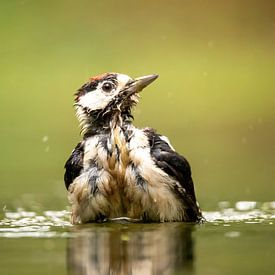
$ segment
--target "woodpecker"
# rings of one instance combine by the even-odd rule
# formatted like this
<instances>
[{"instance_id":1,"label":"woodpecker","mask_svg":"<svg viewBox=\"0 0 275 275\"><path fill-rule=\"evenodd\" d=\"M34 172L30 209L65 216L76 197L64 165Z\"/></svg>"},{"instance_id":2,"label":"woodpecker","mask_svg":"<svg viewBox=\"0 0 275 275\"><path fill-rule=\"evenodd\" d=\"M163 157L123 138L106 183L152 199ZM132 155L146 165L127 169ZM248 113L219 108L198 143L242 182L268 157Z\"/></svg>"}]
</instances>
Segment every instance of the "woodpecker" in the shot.
<instances>
[{"instance_id":1,"label":"woodpecker","mask_svg":"<svg viewBox=\"0 0 275 275\"><path fill-rule=\"evenodd\" d=\"M91 78L76 92L75 102L76 114L80 123L82 138L73 151L65 165L65 173L64 177L65 185L68 191L68 198L72 206L72 213L71 220L73 224L92 222L100 222L110 219L124 217L145 222L170 222L175 221L198 222L203 218L196 199L189 162L174 150L167 137L159 134L151 128L138 129L132 125L133 118L131 110L139 101L139 92L159 77L155 74L149 75L133 79L125 74L113 73L106 73Z\"/></svg>"}]
</instances>

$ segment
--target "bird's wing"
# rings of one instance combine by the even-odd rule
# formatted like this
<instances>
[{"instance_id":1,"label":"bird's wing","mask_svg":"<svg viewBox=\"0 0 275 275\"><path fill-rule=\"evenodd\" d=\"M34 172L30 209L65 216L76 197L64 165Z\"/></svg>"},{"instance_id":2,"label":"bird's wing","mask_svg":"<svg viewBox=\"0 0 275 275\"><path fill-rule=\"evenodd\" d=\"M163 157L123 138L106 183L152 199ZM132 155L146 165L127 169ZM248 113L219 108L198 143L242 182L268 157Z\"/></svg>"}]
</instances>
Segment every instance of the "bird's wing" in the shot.
<instances>
[{"instance_id":1,"label":"bird's wing","mask_svg":"<svg viewBox=\"0 0 275 275\"><path fill-rule=\"evenodd\" d=\"M196 221L201 219L201 212L198 206L196 199L193 182L191 175L191 169L189 164L187 160L176 152L170 144L167 138L158 134L152 129L145 128L145 133L148 138L150 146L150 152L153 159L157 167L161 169L174 179L176 180L177 184L171 186L174 190L183 203L185 208L188 220L192 221Z\"/></svg>"},{"instance_id":2,"label":"bird's wing","mask_svg":"<svg viewBox=\"0 0 275 275\"><path fill-rule=\"evenodd\" d=\"M83 163L84 147L84 143L82 142L80 142L73 151L71 155L65 164L65 169L64 180L66 188L68 189L69 185L71 184L76 177L78 177L80 173L83 168Z\"/></svg>"}]
</instances>

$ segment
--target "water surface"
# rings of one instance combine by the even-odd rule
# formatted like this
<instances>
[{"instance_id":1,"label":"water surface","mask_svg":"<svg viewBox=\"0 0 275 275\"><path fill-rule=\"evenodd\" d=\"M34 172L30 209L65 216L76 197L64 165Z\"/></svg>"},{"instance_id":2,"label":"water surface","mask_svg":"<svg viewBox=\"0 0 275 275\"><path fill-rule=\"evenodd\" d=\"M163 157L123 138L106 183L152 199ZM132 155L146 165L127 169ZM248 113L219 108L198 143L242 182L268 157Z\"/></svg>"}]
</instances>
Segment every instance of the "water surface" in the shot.
<instances>
[{"instance_id":1,"label":"water surface","mask_svg":"<svg viewBox=\"0 0 275 275\"><path fill-rule=\"evenodd\" d=\"M72 226L69 221L69 211L45 211L38 213L21 209L14 211L4 211L0 226L0 258L1 274L66 274L272 274L273 261L275 250L274 228L275 218L275 203L238 202L231 207L228 202L220 202L218 211L203 212L207 221L203 224L169 223L134 223L124 219L103 223Z\"/></svg>"}]
</instances>

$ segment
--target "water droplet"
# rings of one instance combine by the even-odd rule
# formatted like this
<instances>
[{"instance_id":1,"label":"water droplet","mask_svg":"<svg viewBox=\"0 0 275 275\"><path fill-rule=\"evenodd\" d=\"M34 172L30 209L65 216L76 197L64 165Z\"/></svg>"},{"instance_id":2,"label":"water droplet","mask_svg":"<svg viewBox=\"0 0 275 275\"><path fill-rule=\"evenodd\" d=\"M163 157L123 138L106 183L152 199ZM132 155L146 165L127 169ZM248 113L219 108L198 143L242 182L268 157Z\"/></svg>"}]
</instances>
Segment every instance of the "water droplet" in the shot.
<instances>
[{"instance_id":1,"label":"water droplet","mask_svg":"<svg viewBox=\"0 0 275 275\"><path fill-rule=\"evenodd\" d=\"M254 201L240 201L236 203L235 208L238 210L242 211L246 211L254 209L256 206L256 202Z\"/></svg>"},{"instance_id":2,"label":"water droplet","mask_svg":"<svg viewBox=\"0 0 275 275\"><path fill-rule=\"evenodd\" d=\"M44 143L46 143L48 141L49 137L47 136L43 136L42 141Z\"/></svg>"},{"instance_id":3,"label":"water droplet","mask_svg":"<svg viewBox=\"0 0 275 275\"><path fill-rule=\"evenodd\" d=\"M234 238L238 237L242 234L240 232L236 231L230 231L225 233L225 237Z\"/></svg>"}]
</instances>

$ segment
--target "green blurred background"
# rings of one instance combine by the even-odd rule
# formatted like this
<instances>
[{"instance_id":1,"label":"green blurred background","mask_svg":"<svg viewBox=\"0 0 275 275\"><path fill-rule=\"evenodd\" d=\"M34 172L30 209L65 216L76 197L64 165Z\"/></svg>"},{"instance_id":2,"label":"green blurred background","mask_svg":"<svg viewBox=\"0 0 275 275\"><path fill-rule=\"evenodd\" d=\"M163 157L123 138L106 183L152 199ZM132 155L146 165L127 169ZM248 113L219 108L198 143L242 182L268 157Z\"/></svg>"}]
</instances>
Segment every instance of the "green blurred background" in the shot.
<instances>
[{"instance_id":1,"label":"green blurred background","mask_svg":"<svg viewBox=\"0 0 275 275\"><path fill-rule=\"evenodd\" d=\"M275 150L275 1L270 1L153 1L37 1L1 0L0 5L1 39L0 50L1 134L0 197L1 207L12 209L19 207L35 209L63 209L68 205L63 180L63 166L71 151L80 139L78 123L74 115L73 94L90 76L109 71L122 72L134 77L154 73L160 74L160 79L143 92L141 101L135 110L135 125L141 127L150 126L169 137L174 147L190 161L196 186L197 196L204 211L214 209L219 201L226 200L232 202L243 200L267 201L274 200Z\"/></svg>"}]
</instances>

